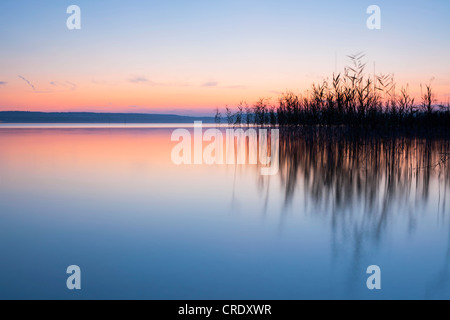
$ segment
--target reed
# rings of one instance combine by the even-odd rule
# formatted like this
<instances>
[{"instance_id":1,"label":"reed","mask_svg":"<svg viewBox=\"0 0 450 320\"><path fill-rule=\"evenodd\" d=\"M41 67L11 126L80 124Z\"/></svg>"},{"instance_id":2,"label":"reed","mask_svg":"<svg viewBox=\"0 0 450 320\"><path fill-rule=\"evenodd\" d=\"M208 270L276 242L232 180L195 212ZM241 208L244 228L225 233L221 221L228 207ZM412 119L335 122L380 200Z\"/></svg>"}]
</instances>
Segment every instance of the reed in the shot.
<instances>
[{"instance_id":1,"label":"reed","mask_svg":"<svg viewBox=\"0 0 450 320\"><path fill-rule=\"evenodd\" d=\"M312 84L311 89L303 95L288 91L280 95L276 105L271 104L269 99L260 98L251 108L246 103L242 102L238 105L234 113L230 108L226 108L227 123L237 125L269 125L290 128L302 126L323 127L343 127L366 131L388 131L405 130L411 132L423 130L440 131L447 131L450 124L450 103L445 104L435 104L434 94L431 84L425 85L419 105L410 95L408 86L402 88L396 93L396 85L393 75L365 75L366 63L363 62L364 53L349 56L350 63L342 73L333 74L331 80L326 79L319 83ZM216 116L221 113L217 109Z\"/></svg>"}]
</instances>

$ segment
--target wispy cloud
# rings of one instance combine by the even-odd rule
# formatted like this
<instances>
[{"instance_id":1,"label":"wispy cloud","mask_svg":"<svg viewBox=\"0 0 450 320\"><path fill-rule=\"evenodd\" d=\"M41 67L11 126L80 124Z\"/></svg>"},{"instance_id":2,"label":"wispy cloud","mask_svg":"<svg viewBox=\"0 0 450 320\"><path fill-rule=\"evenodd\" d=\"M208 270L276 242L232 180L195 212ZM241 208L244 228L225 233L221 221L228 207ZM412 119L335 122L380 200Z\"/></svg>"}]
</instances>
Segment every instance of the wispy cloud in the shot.
<instances>
[{"instance_id":1,"label":"wispy cloud","mask_svg":"<svg viewBox=\"0 0 450 320\"><path fill-rule=\"evenodd\" d=\"M247 86L241 85L228 85L230 86L226 86L223 88L230 89L243 89L247 88Z\"/></svg>"},{"instance_id":2,"label":"wispy cloud","mask_svg":"<svg viewBox=\"0 0 450 320\"><path fill-rule=\"evenodd\" d=\"M221 84L217 81L209 81L204 83L203 84L202 82L201 87L217 87L225 89L242 89L247 88L247 86L241 85L219 85Z\"/></svg>"},{"instance_id":3,"label":"wispy cloud","mask_svg":"<svg viewBox=\"0 0 450 320\"><path fill-rule=\"evenodd\" d=\"M268 90L267 92L274 94L280 95L284 93L282 91L272 90Z\"/></svg>"},{"instance_id":4,"label":"wispy cloud","mask_svg":"<svg viewBox=\"0 0 450 320\"><path fill-rule=\"evenodd\" d=\"M138 84L146 84L152 86L166 86L166 84L158 82L153 81L143 76L136 76L127 80L131 83Z\"/></svg>"},{"instance_id":5,"label":"wispy cloud","mask_svg":"<svg viewBox=\"0 0 450 320\"><path fill-rule=\"evenodd\" d=\"M71 90L75 90L77 87L77 85L69 81L62 81L64 82L56 81L51 81L50 84L51 85L55 87L64 88Z\"/></svg>"},{"instance_id":6,"label":"wispy cloud","mask_svg":"<svg viewBox=\"0 0 450 320\"><path fill-rule=\"evenodd\" d=\"M22 76L20 75L18 75L18 77L26 82L33 90L33 91L37 91L36 90L33 84L28 80Z\"/></svg>"},{"instance_id":7,"label":"wispy cloud","mask_svg":"<svg viewBox=\"0 0 450 320\"><path fill-rule=\"evenodd\" d=\"M135 77L128 79L128 82L135 84L145 84L150 86L167 87L186 87L191 85L189 83L179 82L166 82L168 83L152 81L144 76L135 76Z\"/></svg>"},{"instance_id":8,"label":"wispy cloud","mask_svg":"<svg viewBox=\"0 0 450 320\"><path fill-rule=\"evenodd\" d=\"M4 81L0 81L0 86L5 85L8 83Z\"/></svg>"},{"instance_id":9,"label":"wispy cloud","mask_svg":"<svg viewBox=\"0 0 450 320\"><path fill-rule=\"evenodd\" d=\"M135 77L134 77L130 79L129 78L129 82L134 83L146 83L150 81L145 77L141 76L137 76Z\"/></svg>"},{"instance_id":10,"label":"wispy cloud","mask_svg":"<svg viewBox=\"0 0 450 320\"><path fill-rule=\"evenodd\" d=\"M214 87L218 86L219 83L216 81L209 81L204 83L203 82L202 87Z\"/></svg>"},{"instance_id":11,"label":"wispy cloud","mask_svg":"<svg viewBox=\"0 0 450 320\"><path fill-rule=\"evenodd\" d=\"M71 90L75 90L77 87L77 85L69 81L65 81L65 83L69 85L70 89Z\"/></svg>"}]
</instances>

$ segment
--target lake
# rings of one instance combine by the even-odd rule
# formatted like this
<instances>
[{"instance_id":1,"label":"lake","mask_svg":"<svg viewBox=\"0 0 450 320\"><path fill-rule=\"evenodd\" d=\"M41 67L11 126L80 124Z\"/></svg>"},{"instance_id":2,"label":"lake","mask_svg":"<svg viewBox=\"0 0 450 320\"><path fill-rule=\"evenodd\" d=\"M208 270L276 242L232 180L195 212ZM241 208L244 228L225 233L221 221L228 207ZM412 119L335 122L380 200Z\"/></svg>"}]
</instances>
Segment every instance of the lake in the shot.
<instances>
[{"instance_id":1,"label":"lake","mask_svg":"<svg viewBox=\"0 0 450 320\"><path fill-rule=\"evenodd\" d=\"M87 125L19 125L3 126L0 132L0 299L450 299L450 208L446 200L450 197L450 140L403 137L355 139L317 134L279 133L279 171L273 175L261 175L260 164L222 165L176 165L170 156L176 143L170 137L178 125ZM366 285L367 267L375 264L381 268L381 290L369 290ZM81 290L68 290L66 268L77 264L81 269Z\"/></svg>"}]
</instances>

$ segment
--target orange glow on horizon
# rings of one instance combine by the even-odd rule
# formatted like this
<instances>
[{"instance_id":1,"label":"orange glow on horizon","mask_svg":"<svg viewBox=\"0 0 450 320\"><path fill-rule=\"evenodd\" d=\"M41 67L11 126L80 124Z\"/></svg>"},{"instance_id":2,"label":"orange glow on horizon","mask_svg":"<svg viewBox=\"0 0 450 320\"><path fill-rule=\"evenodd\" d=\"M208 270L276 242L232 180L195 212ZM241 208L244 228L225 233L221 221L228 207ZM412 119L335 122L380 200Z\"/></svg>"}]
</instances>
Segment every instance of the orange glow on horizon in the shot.
<instances>
[{"instance_id":1,"label":"orange glow on horizon","mask_svg":"<svg viewBox=\"0 0 450 320\"><path fill-rule=\"evenodd\" d=\"M308 81L298 81L298 85L288 85L288 82L277 85L275 81L264 85L254 86L229 87L220 85L208 87L200 86L154 86L143 84L134 84L126 83L114 85L88 84L79 84L74 88L51 88L47 87L34 91L29 88L24 88L24 84L19 81L0 87L1 96L0 101L0 110L5 111L17 110L22 111L31 111L64 112L71 111L102 112L159 113L175 113L182 114L187 113L212 114L216 107L223 108L227 105L233 108L241 101L245 101L250 105L262 97L271 99L272 104L276 105L280 94L287 91L292 91L298 94L306 94L313 82L317 83L322 80ZM450 98L449 89L446 83L435 81L432 85L437 103L447 104ZM414 82L414 85L409 85L410 95L415 98L415 103L421 102L420 82ZM403 84L399 83L397 87L398 93Z\"/></svg>"}]
</instances>

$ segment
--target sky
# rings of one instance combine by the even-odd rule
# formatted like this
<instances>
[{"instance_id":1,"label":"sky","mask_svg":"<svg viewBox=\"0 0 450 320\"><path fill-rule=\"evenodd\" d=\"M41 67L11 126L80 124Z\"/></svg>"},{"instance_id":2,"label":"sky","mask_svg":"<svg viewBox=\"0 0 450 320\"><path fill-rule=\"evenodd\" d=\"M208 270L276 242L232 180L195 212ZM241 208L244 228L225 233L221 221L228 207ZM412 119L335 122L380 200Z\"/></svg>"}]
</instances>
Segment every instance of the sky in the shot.
<instances>
[{"instance_id":1,"label":"sky","mask_svg":"<svg viewBox=\"0 0 450 320\"><path fill-rule=\"evenodd\" d=\"M165 113L210 115L216 107L235 106L241 101L254 102L260 97L271 98L274 103L280 94L288 90L302 94L314 83L331 77L334 72L340 72L349 63L347 55L364 52L368 73L392 73L399 85L408 85L412 95L420 96L420 84L432 84L438 100L446 102L450 99L450 40L450 0L412 1L357 0L351 1L313 0L273 0L182 1L50 0L31 1L15 0L1 0L0 5L0 110L123 112ZM66 25L67 9L71 5L78 5L81 10L81 30L69 30ZM365 24L369 16L366 11L369 5L378 5L381 10L381 30L369 30Z\"/></svg>"}]
</instances>

